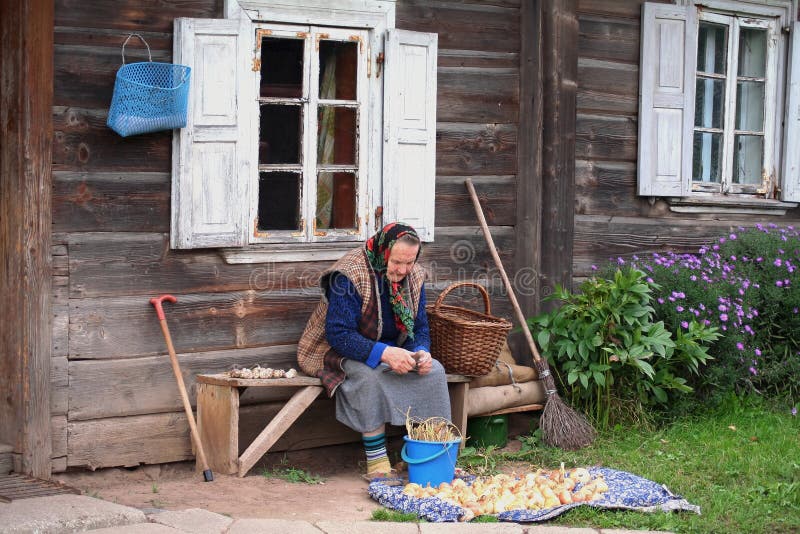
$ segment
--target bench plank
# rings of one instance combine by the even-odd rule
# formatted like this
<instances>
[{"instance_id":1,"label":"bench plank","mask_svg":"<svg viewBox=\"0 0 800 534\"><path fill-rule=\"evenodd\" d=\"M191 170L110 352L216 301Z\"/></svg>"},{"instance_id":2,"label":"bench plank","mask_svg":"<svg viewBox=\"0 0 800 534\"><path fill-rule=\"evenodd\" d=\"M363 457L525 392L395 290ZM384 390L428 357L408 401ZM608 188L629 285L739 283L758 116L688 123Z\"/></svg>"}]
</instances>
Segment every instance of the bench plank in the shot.
<instances>
[{"instance_id":1,"label":"bench plank","mask_svg":"<svg viewBox=\"0 0 800 534\"><path fill-rule=\"evenodd\" d=\"M207 458L208 464L213 471L227 474L237 472L238 466L239 393L238 388L204 383L197 383L197 404L198 430Z\"/></svg>"}]
</instances>

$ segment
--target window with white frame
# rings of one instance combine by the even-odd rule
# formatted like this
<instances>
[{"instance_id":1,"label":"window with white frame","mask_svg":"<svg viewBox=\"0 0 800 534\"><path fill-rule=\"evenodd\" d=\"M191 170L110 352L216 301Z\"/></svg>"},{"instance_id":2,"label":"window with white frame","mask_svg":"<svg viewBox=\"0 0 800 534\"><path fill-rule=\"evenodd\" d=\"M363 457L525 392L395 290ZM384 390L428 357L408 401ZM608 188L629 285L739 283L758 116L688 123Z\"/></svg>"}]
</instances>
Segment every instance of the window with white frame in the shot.
<instances>
[{"instance_id":1,"label":"window with white frame","mask_svg":"<svg viewBox=\"0 0 800 534\"><path fill-rule=\"evenodd\" d=\"M286 261L335 258L389 220L403 220L415 226L425 242L434 239L436 35L392 29L394 3L386 0L338 0L336 9L305 0L284 0L273 6L271 0L250 0L227 19L176 19L174 60L192 67L188 126L174 134L171 242L173 248L219 247L231 261ZM260 260L246 260L255 254Z\"/></svg>"},{"instance_id":2,"label":"window with white frame","mask_svg":"<svg viewBox=\"0 0 800 534\"><path fill-rule=\"evenodd\" d=\"M781 31L782 24L790 24L794 10L789 2L776 1L775 6L712 0L701 8L693 5L643 4L640 94L638 179L640 195L668 197L677 211L686 211L681 206L700 202L765 207L770 202L781 210L800 200L800 174L796 143L800 127L798 83L800 76L798 52L798 24L794 23L788 39Z\"/></svg>"}]
</instances>

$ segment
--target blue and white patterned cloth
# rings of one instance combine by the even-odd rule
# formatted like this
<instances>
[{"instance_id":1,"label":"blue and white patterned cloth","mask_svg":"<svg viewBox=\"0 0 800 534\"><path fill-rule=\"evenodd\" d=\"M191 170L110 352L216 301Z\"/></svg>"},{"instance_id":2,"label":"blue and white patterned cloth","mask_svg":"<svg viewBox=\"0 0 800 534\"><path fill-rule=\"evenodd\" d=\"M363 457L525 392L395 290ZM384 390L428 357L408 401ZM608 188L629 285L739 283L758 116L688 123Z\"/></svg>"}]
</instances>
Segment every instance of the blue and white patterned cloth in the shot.
<instances>
[{"instance_id":1,"label":"blue and white patterned cloth","mask_svg":"<svg viewBox=\"0 0 800 534\"><path fill-rule=\"evenodd\" d=\"M588 503L575 503L538 510L514 510L497 514L498 520L516 522L535 522L549 520L576 506L591 506L596 508L623 509L647 512L664 511L690 511L700 514L700 507L689 503L686 499L672 493L663 485L627 472L601 467L594 467L588 469L592 477L603 476L609 488L602 498ZM368 489L369 495L385 507L406 513L413 513L430 522L453 522L461 520L467 511L463 508L443 501L435 497L421 498L412 497L402 493L403 485L397 485L397 480L379 480L371 482Z\"/></svg>"}]
</instances>

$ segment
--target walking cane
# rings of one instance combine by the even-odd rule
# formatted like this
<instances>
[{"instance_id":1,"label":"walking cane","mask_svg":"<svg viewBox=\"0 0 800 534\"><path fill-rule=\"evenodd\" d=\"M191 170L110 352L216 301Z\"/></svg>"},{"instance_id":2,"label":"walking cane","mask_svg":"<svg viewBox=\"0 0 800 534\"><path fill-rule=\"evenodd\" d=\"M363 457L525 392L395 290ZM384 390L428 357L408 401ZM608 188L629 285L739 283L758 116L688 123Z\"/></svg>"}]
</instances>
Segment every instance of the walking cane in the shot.
<instances>
[{"instance_id":1,"label":"walking cane","mask_svg":"<svg viewBox=\"0 0 800 534\"><path fill-rule=\"evenodd\" d=\"M181 396L183 404L188 420L192 436L203 472L204 480L207 482L213 481L213 474L208 465L204 450L202 445L190 402L187 393L164 313L162 306L162 301L168 301L173 303L177 302L176 296L168 295L161 295L163 296L151 298L149 302L155 307L160 324L167 346L173 370Z\"/></svg>"}]
</instances>

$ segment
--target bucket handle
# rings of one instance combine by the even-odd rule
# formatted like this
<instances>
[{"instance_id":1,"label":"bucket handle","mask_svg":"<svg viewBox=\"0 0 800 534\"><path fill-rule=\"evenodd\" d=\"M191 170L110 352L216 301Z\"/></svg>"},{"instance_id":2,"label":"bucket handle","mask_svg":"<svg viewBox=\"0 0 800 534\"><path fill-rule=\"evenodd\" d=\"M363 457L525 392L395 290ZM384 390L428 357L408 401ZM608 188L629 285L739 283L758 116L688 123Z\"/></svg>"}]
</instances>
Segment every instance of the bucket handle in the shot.
<instances>
[{"instance_id":1,"label":"bucket handle","mask_svg":"<svg viewBox=\"0 0 800 534\"><path fill-rule=\"evenodd\" d=\"M125 66L125 47L128 42L131 38L135 36L139 38L146 47L148 52L148 57L149 62L152 62L152 58L151 51L149 45L141 35L137 33L130 33L123 43L122 48L122 62Z\"/></svg>"},{"instance_id":2,"label":"bucket handle","mask_svg":"<svg viewBox=\"0 0 800 534\"><path fill-rule=\"evenodd\" d=\"M408 457L406 451L407 443L402 446L401 452L401 456L402 460L409 464L416 464L425 463L433 460L446 453L453 446L454 442L448 442L441 450L436 452L432 455L426 458L416 459Z\"/></svg>"}]
</instances>

